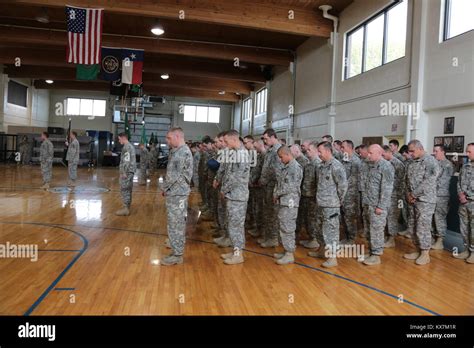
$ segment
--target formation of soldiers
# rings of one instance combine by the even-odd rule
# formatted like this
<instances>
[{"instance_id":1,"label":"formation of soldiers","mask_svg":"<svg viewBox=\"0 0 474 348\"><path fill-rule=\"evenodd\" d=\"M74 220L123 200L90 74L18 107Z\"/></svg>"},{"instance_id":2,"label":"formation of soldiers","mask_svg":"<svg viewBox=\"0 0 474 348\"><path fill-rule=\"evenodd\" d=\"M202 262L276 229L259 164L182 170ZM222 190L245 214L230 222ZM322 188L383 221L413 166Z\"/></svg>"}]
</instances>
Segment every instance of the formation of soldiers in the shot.
<instances>
[{"instance_id":1,"label":"formation of soldiers","mask_svg":"<svg viewBox=\"0 0 474 348\"><path fill-rule=\"evenodd\" d=\"M328 134L319 141L304 141L301 145L295 144L288 147L280 142L274 129L267 129L259 140L247 135L234 143L238 136L237 131L221 132L213 139L207 136L199 143L189 144L194 156L193 184L201 192L201 221L210 221L214 232L214 242L221 248L231 247L233 252L221 254L225 264L236 264L244 262L245 228L263 249L283 246L283 251L274 254L275 262L281 265L293 263L297 238L303 247L310 249L308 256L324 259L323 267L338 266L337 260L342 246L353 246L366 240L369 252L358 257L358 261L368 266L380 264L384 249L396 247L395 236L400 235L413 240L414 251L403 256L418 265L427 265L430 261L430 250L439 250L444 248L450 197L449 189L454 170L453 163L446 158L446 151L442 145L436 145L431 156L419 141L413 140L399 150L398 140L391 140L389 145L360 145L356 147L351 140L335 141ZM453 257L474 264L474 142L467 145L468 162L462 167L458 181L459 213L465 252L453 251ZM247 156L234 156L230 153L247 151ZM401 231L400 219L404 220L407 230ZM302 239L304 230L309 239Z\"/></svg>"}]
</instances>

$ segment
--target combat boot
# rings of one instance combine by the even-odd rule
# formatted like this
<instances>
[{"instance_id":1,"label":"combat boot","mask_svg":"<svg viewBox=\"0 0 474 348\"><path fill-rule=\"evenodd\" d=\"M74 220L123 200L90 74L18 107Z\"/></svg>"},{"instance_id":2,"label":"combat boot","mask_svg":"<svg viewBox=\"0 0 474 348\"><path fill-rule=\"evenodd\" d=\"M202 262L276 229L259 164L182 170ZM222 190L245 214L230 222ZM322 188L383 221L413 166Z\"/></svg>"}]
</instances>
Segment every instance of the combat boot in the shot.
<instances>
[{"instance_id":1,"label":"combat boot","mask_svg":"<svg viewBox=\"0 0 474 348\"><path fill-rule=\"evenodd\" d=\"M402 256L406 259L410 260L414 260L418 259L419 256L420 258L420 252L418 251L411 253L407 253Z\"/></svg>"},{"instance_id":2,"label":"combat boot","mask_svg":"<svg viewBox=\"0 0 474 348\"><path fill-rule=\"evenodd\" d=\"M219 229L215 230L212 236L215 239L220 238L224 236L224 231L222 229Z\"/></svg>"},{"instance_id":3,"label":"combat boot","mask_svg":"<svg viewBox=\"0 0 474 348\"><path fill-rule=\"evenodd\" d=\"M329 258L320 266L327 268L329 268L334 267L338 265L337 260L336 258Z\"/></svg>"},{"instance_id":4,"label":"combat boot","mask_svg":"<svg viewBox=\"0 0 474 348\"><path fill-rule=\"evenodd\" d=\"M290 264L294 263L294 254L290 252L285 252L283 256L275 261L278 265L283 265Z\"/></svg>"},{"instance_id":5,"label":"combat boot","mask_svg":"<svg viewBox=\"0 0 474 348\"><path fill-rule=\"evenodd\" d=\"M231 257L228 258L224 260L224 263L228 265L232 265L239 264L244 262L244 260L242 252L236 253L233 252Z\"/></svg>"},{"instance_id":6,"label":"combat boot","mask_svg":"<svg viewBox=\"0 0 474 348\"><path fill-rule=\"evenodd\" d=\"M260 236L260 232L256 229L252 229L248 230L248 232L251 236L255 238Z\"/></svg>"},{"instance_id":7,"label":"combat boot","mask_svg":"<svg viewBox=\"0 0 474 348\"><path fill-rule=\"evenodd\" d=\"M124 206L124 207L115 212L115 215L120 216L129 216L130 214L129 208Z\"/></svg>"},{"instance_id":8,"label":"combat boot","mask_svg":"<svg viewBox=\"0 0 474 348\"><path fill-rule=\"evenodd\" d=\"M443 242L443 238L441 237L437 237L434 243L432 244L431 249L436 250L443 250L444 248Z\"/></svg>"},{"instance_id":9,"label":"combat boot","mask_svg":"<svg viewBox=\"0 0 474 348\"><path fill-rule=\"evenodd\" d=\"M391 236L389 236L385 242L384 244L384 248L394 248L395 246L395 237Z\"/></svg>"},{"instance_id":10,"label":"combat boot","mask_svg":"<svg viewBox=\"0 0 474 348\"><path fill-rule=\"evenodd\" d=\"M416 259L415 263L418 265L425 265L429 263L430 263L430 261L429 250L421 250L421 252L420 256Z\"/></svg>"},{"instance_id":11,"label":"combat boot","mask_svg":"<svg viewBox=\"0 0 474 348\"><path fill-rule=\"evenodd\" d=\"M369 266L381 264L381 260L379 255L370 255L369 257L365 259L362 263Z\"/></svg>"},{"instance_id":12,"label":"combat boot","mask_svg":"<svg viewBox=\"0 0 474 348\"><path fill-rule=\"evenodd\" d=\"M215 243L218 245L218 246L222 248L226 247L230 247L232 244L230 238L224 236L224 238Z\"/></svg>"},{"instance_id":13,"label":"combat boot","mask_svg":"<svg viewBox=\"0 0 474 348\"><path fill-rule=\"evenodd\" d=\"M315 249L319 247L320 246L317 240L316 239L312 239L310 240L305 240L300 242L301 245L306 248L311 249Z\"/></svg>"},{"instance_id":14,"label":"combat boot","mask_svg":"<svg viewBox=\"0 0 474 348\"><path fill-rule=\"evenodd\" d=\"M464 259L464 260L468 258L469 256L469 250L466 250L458 254L453 254L453 257L459 259Z\"/></svg>"},{"instance_id":15,"label":"combat boot","mask_svg":"<svg viewBox=\"0 0 474 348\"><path fill-rule=\"evenodd\" d=\"M320 247L317 251L312 251L308 252L308 256L316 258L326 258L325 253L325 249L324 247Z\"/></svg>"},{"instance_id":16,"label":"combat boot","mask_svg":"<svg viewBox=\"0 0 474 348\"><path fill-rule=\"evenodd\" d=\"M283 257L285 254L286 253L283 252L279 253L274 253L273 256L275 259L279 259Z\"/></svg>"},{"instance_id":17,"label":"combat boot","mask_svg":"<svg viewBox=\"0 0 474 348\"><path fill-rule=\"evenodd\" d=\"M266 241L265 237L261 236L263 237L261 237L257 239L257 243L260 244L264 243Z\"/></svg>"},{"instance_id":18,"label":"combat boot","mask_svg":"<svg viewBox=\"0 0 474 348\"><path fill-rule=\"evenodd\" d=\"M181 264L183 263L183 256L181 255L177 255L171 254L165 257L161 260L161 264L167 266Z\"/></svg>"},{"instance_id":19,"label":"combat boot","mask_svg":"<svg viewBox=\"0 0 474 348\"><path fill-rule=\"evenodd\" d=\"M171 249L171 244L170 246L169 238L166 238L165 240L165 244L166 248Z\"/></svg>"},{"instance_id":20,"label":"combat boot","mask_svg":"<svg viewBox=\"0 0 474 348\"><path fill-rule=\"evenodd\" d=\"M220 242L225 238L225 235L221 235L221 236L214 238L213 239L214 243L218 244Z\"/></svg>"},{"instance_id":21,"label":"combat boot","mask_svg":"<svg viewBox=\"0 0 474 348\"><path fill-rule=\"evenodd\" d=\"M49 189L50 188L49 183L44 183L41 187L41 189Z\"/></svg>"},{"instance_id":22,"label":"combat boot","mask_svg":"<svg viewBox=\"0 0 474 348\"><path fill-rule=\"evenodd\" d=\"M225 253L220 255L221 258L225 260L231 258L234 254L234 252L228 252L230 253Z\"/></svg>"},{"instance_id":23,"label":"combat boot","mask_svg":"<svg viewBox=\"0 0 474 348\"><path fill-rule=\"evenodd\" d=\"M271 239L273 240L269 240L265 241L259 245L263 248L268 248L277 247L279 244L277 239Z\"/></svg>"},{"instance_id":24,"label":"combat boot","mask_svg":"<svg viewBox=\"0 0 474 348\"><path fill-rule=\"evenodd\" d=\"M468 258L467 257L465 261L470 264L474 264L474 252L471 252L469 257Z\"/></svg>"}]
</instances>

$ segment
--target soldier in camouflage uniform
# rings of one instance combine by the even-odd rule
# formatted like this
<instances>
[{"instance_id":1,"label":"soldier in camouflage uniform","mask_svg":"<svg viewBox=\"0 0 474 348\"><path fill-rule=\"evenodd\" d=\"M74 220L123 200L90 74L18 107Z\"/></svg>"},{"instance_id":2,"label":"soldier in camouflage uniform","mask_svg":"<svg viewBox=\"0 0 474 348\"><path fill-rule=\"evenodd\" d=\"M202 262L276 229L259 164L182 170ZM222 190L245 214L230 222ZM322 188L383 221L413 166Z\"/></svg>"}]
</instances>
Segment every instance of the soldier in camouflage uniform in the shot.
<instances>
[{"instance_id":1,"label":"soldier in camouflage uniform","mask_svg":"<svg viewBox=\"0 0 474 348\"><path fill-rule=\"evenodd\" d=\"M161 265L174 265L182 263L185 244L185 233L187 216L188 200L190 192L190 184L192 179L193 165L193 159L192 154L184 139L184 134L182 128L176 127L169 130L166 136L166 140L170 150L169 158L167 167L166 178L162 187L162 194L166 197L167 220L167 226L169 243L172 250L171 254L161 260Z\"/></svg>"},{"instance_id":2,"label":"soldier in camouflage uniform","mask_svg":"<svg viewBox=\"0 0 474 348\"><path fill-rule=\"evenodd\" d=\"M48 132L43 132L41 136L42 142L40 148L40 159L41 169L43 180L43 186L40 188L48 189L52 178L52 166L54 155L54 147L52 143L49 139L49 135Z\"/></svg>"},{"instance_id":3,"label":"soldier in camouflage uniform","mask_svg":"<svg viewBox=\"0 0 474 348\"><path fill-rule=\"evenodd\" d=\"M460 204L459 206L460 228L465 248L464 252L452 254L454 257L460 259L465 259L467 263L474 264L474 143L469 143L467 146L466 152L468 159L468 163L464 164L459 175L457 187L458 196Z\"/></svg>"},{"instance_id":4,"label":"soldier in camouflage uniform","mask_svg":"<svg viewBox=\"0 0 474 348\"><path fill-rule=\"evenodd\" d=\"M290 146L290 150L293 157L301 167L303 169L309 163L309 159L303 154L299 145L298 144L294 144ZM301 203L303 204L299 204L297 221L296 224L296 235L300 236L305 225L303 222L307 215L307 206L306 202ZM310 233L307 230L306 233Z\"/></svg>"},{"instance_id":5,"label":"soldier in camouflage uniform","mask_svg":"<svg viewBox=\"0 0 474 348\"><path fill-rule=\"evenodd\" d=\"M321 265L327 268L337 266L337 261L336 256L339 240L339 223L340 207L342 206L348 187L344 166L332 156L332 145L326 141L318 144L318 149L322 162L317 171L316 178L317 185L316 194L316 198L318 206L318 220L321 226L317 234L318 241L321 246L318 252L309 252L308 255L314 257L328 259Z\"/></svg>"},{"instance_id":6,"label":"soldier in camouflage uniform","mask_svg":"<svg viewBox=\"0 0 474 348\"><path fill-rule=\"evenodd\" d=\"M279 245L278 236L278 207L273 204L273 193L277 178L281 170L281 162L277 154L278 149L282 146L279 142L275 131L271 127L263 133L263 140L269 147L265 155L261 175L259 181L259 185L264 188L265 196L264 207L265 229L263 239L260 244L260 246L265 248L270 247L275 247Z\"/></svg>"},{"instance_id":7,"label":"soldier in camouflage uniform","mask_svg":"<svg viewBox=\"0 0 474 348\"><path fill-rule=\"evenodd\" d=\"M220 132L215 140L218 151L217 160L220 164L214 179L213 187L216 191L216 208L215 222L214 226L216 230L214 241L219 247L230 247L232 242L229 233L227 223L227 211L226 206L227 202L223 195L219 194L222 188L221 184L229 168L229 163L225 160L229 150L224 139L225 132Z\"/></svg>"},{"instance_id":8,"label":"soldier in camouflage uniform","mask_svg":"<svg viewBox=\"0 0 474 348\"><path fill-rule=\"evenodd\" d=\"M209 147L208 156L208 160L206 164L205 175L207 179L205 183L206 187L207 199L207 211L203 213L201 217L203 221L213 221L217 219L218 201L218 189L213 187L214 180L218 169L218 167L213 166L219 162L217 160L219 147L218 137L215 137L213 143ZM211 161L212 163L208 162Z\"/></svg>"},{"instance_id":9,"label":"soldier in camouflage uniform","mask_svg":"<svg viewBox=\"0 0 474 348\"><path fill-rule=\"evenodd\" d=\"M66 159L68 163L68 176L69 174L68 186L73 187L76 185L77 173L77 167L79 162L80 154L80 147L79 143L77 139L77 132L71 132L70 137L70 142L68 145L68 151L67 149Z\"/></svg>"},{"instance_id":10,"label":"soldier in camouflage uniform","mask_svg":"<svg viewBox=\"0 0 474 348\"><path fill-rule=\"evenodd\" d=\"M277 152L282 164L281 172L277 178L277 182L273 196L273 203L279 206L279 210L278 215L280 236L285 253L274 253L275 262L280 265L294 263L294 253L296 249L295 242L295 236L296 222L301 192L301 183L303 176L303 172L301 167L298 162L294 159L290 149L285 146L281 146Z\"/></svg>"},{"instance_id":11,"label":"soldier in camouflage uniform","mask_svg":"<svg viewBox=\"0 0 474 348\"><path fill-rule=\"evenodd\" d=\"M148 166L150 173L151 176L154 175L154 171L155 171L157 166L158 152L156 148L156 144L152 143L150 143L150 149L148 159L149 161Z\"/></svg>"},{"instance_id":12,"label":"soldier in camouflage uniform","mask_svg":"<svg viewBox=\"0 0 474 348\"><path fill-rule=\"evenodd\" d=\"M20 159L21 160L17 163L20 164L25 165L29 163L29 154L30 148L28 138L26 135L23 135L21 139L21 141L19 145Z\"/></svg>"},{"instance_id":13,"label":"soldier in camouflage uniform","mask_svg":"<svg viewBox=\"0 0 474 348\"><path fill-rule=\"evenodd\" d=\"M343 154L341 162L345 169L348 182L348 188L341 211L343 216L342 220L345 226L346 238L345 240L341 241L341 244L354 244L357 233L357 220L360 213L360 199L358 183L360 167L361 167L361 162L359 158L354 155L354 143L350 140L345 140L342 142L341 149Z\"/></svg>"},{"instance_id":14,"label":"soldier in camouflage uniform","mask_svg":"<svg viewBox=\"0 0 474 348\"><path fill-rule=\"evenodd\" d=\"M249 196L249 190L248 186L250 170L250 166L248 152L240 141L238 132L233 129L225 133L224 139L227 153L225 157L225 169L220 192L225 200L227 228L233 250L232 252L221 255L225 264L232 265L244 262L243 254L243 250L245 246L245 218Z\"/></svg>"},{"instance_id":15,"label":"soldier in camouflage uniform","mask_svg":"<svg viewBox=\"0 0 474 348\"><path fill-rule=\"evenodd\" d=\"M411 225L415 234L415 244L417 248L416 252L405 254L404 257L410 260L415 260L416 265L424 265L430 262L429 251L431 247L431 225L436 204L436 183L439 172L439 167L437 162L434 157L426 153L420 141L416 140L411 140L408 145L410 154L412 154L413 160L408 166L406 170L407 201L411 211L409 215L409 225Z\"/></svg>"},{"instance_id":16,"label":"soldier in camouflage uniform","mask_svg":"<svg viewBox=\"0 0 474 348\"><path fill-rule=\"evenodd\" d=\"M437 198L433 221L434 223L432 235L432 244L431 249L436 250L441 250L444 248L443 241L446 234L447 226L447 218L449 207L450 194L449 190L451 179L454 173L454 164L446 158L444 145L435 145L433 151L435 158L438 162L440 172L437 181Z\"/></svg>"},{"instance_id":17,"label":"soldier in camouflage uniform","mask_svg":"<svg viewBox=\"0 0 474 348\"><path fill-rule=\"evenodd\" d=\"M389 141L389 145L388 145L392 153L395 158L402 162L406 161L405 160L398 150L399 150L399 144L398 140L394 139L392 139Z\"/></svg>"},{"instance_id":18,"label":"soldier in camouflage uniform","mask_svg":"<svg viewBox=\"0 0 474 348\"><path fill-rule=\"evenodd\" d=\"M254 167L251 166L251 170L254 169L253 174L251 171L251 176L248 182L252 182L250 188L254 193L254 208L253 213L255 217L255 231L249 231L250 234L255 237L261 237L264 235L265 227L264 207L265 193L264 188L260 187L259 181L261 174L263 166L264 158L266 153L266 149L263 140L258 140L254 142L254 146L257 153L256 166Z\"/></svg>"},{"instance_id":19,"label":"soldier in camouflage uniform","mask_svg":"<svg viewBox=\"0 0 474 348\"><path fill-rule=\"evenodd\" d=\"M199 165L201 153L199 149L200 145L198 143L194 143L192 147L191 148L193 155L193 180L192 178L193 185L195 190L200 190L199 183Z\"/></svg>"},{"instance_id":20,"label":"soldier in camouflage uniform","mask_svg":"<svg viewBox=\"0 0 474 348\"><path fill-rule=\"evenodd\" d=\"M362 198L363 194L363 190L365 189L365 181L368 174L369 167L367 166L369 165L368 160L368 148L365 144L361 144L360 146L359 144L359 151L361 163L360 165L359 172L358 184L359 192L360 197ZM364 238L368 238L369 233L368 228L364 223L363 225L363 230L362 235ZM362 202L361 201L360 206L362 206ZM361 208L361 213L363 214L362 210ZM362 219L362 224L363 222L363 217Z\"/></svg>"},{"instance_id":21,"label":"soldier in camouflage uniform","mask_svg":"<svg viewBox=\"0 0 474 348\"><path fill-rule=\"evenodd\" d=\"M383 149L379 145L375 144L370 146L368 152L369 168L364 185L365 185L362 198L363 208L364 224L367 225L369 233L369 240L370 256L358 259L366 265L376 265L381 263L380 257L383 253L384 247L384 232L387 220L387 216L390 206L394 180L394 168L389 162L382 158Z\"/></svg>"},{"instance_id":22,"label":"soldier in camouflage uniform","mask_svg":"<svg viewBox=\"0 0 474 348\"><path fill-rule=\"evenodd\" d=\"M249 187L249 198L247 208L246 228L250 234L254 237L258 237L257 226L257 203L256 199L257 187L258 180L260 176L261 170L261 165L259 165L258 160L257 152L254 145L255 142L253 136L248 135L243 138L243 144L249 153L250 164Z\"/></svg>"},{"instance_id":23,"label":"soldier in camouflage uniform","mask_svg":"<svg viewBox=\"0 0 474 348\"><path fill-rule=\"evenodd\" d=\"M209 159L209 151L212 141L209 136L205 136L202 141L201 146L200 153L201 151L200 159L198 167L199 177L199 187L202 201L200 205L201 210L204 212L208 211L207 194L207 188L206 184L207 180L207 162Z\"/></svg>"},{"instance_id":24,"label":"soldier in camouflage uniform","mask_svg":"<svg viewBox=\"0 0 474 348\"><path fill-rule=\"evenodd\" d=\"M118 135L119 143L123 145L121 155L119 168L120 178L119 177L120 189L122 198L123 208L119 209L115 214L119 216L128 216L130 213L130 209L132 198L133 180L134 174L136 170L136 158L135 149L133 145L129 142L127 133L121 133Z\"/></svg>"},{"instance_id":25,"label":"soldier in camouflage uniform","mask_svg":"<svg viewBox=\"0 0 474 348\"><path fill-rule=\"evenodd\" d=\"M388 236L384 246L386 248L391 248L395 247L395 237L399 230L399 220L403 198L405 194L405 165L393 155L391 148L385 144L383 155L384 159L391 163L394 168L394 182L391 199L391 202L387 217L387 224Z\"/></svg>"},{"instance_id":26,"label":"soldier in camouflage uniform","mask_svg":"<svg viewBox=\"0 0 474 348\"><path fill-rule=\"evenodd\" d=\"M139 144L140 154L140 161L139 165L140 169L139 180L138 179L139 185L146 185L147 181L147 168L149 161L150 163L149 159L150 155L145 145L146 144L141 143Z\"/></svg>"},{"instance_id":27,"label":"soldier in camouflage uniform","mask_svg":"<svg viewBox=\"0 0 474 348\"><path fill-rule=\"evenodd\" d=\"M309 236L309 240L301 240L300 244L306 248L313 249L320 247L317 237L317 231L319 224L317 220L317 214L318 208L316 200L316 173L321 162L317 148L317 142L311 142L305 146L306 150L306 155L310 162L303 168L303 179L301 187L300 207L305 204L305 213L303 217L302 223Z\"/></svg>"}]
</instances>

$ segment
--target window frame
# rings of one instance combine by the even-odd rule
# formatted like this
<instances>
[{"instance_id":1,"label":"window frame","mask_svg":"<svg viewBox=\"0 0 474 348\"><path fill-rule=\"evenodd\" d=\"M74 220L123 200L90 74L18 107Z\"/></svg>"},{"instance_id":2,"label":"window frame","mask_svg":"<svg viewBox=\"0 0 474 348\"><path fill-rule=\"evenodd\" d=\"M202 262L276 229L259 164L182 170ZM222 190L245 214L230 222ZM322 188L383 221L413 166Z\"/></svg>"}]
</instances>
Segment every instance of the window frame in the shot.
<instances>
[{"instance_id":1,"label":"window frame","mask_svg":"<svg viewBox=\"0 0 474 348\"><path fill-rule=\"evenodd\" d=\"M183 122L189 122L198 123L205 124L203 123L215 124L219 124L220 120L221 106L211 105L188 104L181 104L184 106L183 110ZM206 120L205 122L196 120L197 112L198 107L203 107L207 109ZM209 119L209 114L210 108L215 108L219 110L218 121L219 122L210 122ZM190 107L194 107L194 120L190 121L184 119L185 117L185 112L186 106Z\"/></svg>"},{"instance_id":2,"label":"window frame","mask_svg":"<svg viewBox=\"0 0 474 348\"><path fill-rule=\"evenodd\" d=\"M21 108L24 109L28 109L29 105L29 97L30 91L29 86L21 82L17 81L13 79L8 79L7 84L7 94L6 103L15 107ZM11 82L26 88L25 106L13 103L9 101L10 95L10 89L8 85Z\"/></svg>"},{"instance_id":3,"label":"window frame","mask_svg":"<svg viewBox=\"0 0 474 348\"><path fill-rule=\"evenodd\" d=\"M443 42L447 41L452 39L470 32L474 30L474 28L451 37L448 37L449 29L449 25L451 22L451 15L450 17L451 11L451 4L452 0L444 0L444 4L443 15L444 16L443 21L443 32L442 36Z\"/></svg>"},{"instance_id":4,"label":"window frame","mask_svg":"<svg viewBox=\"0 0 474 348\"><path fill-rule=\"evenodd\" d=\"M267 99L267 95L268 91L267 92L267 87L263 87L255 93L255 116L258 116L266 114L267 110L267 102L266 104Z\"/></svg>"},{"instance_id":5,"label":"window frame","mask_svg":"<svg viewBox=\"0 0 474 348\"><path fill-rule=\"evenodd\" d=\"M249 98L244 99L242 105L243 111L243 115L242 119L243 121L247 121L251 120L253 112L253 102L251 97L247 97ZM249 107L245 104L249 103L250 107Z\"/></svg>"},{"instance_id":6,"label":"window frame","mask_svg":"<svg viewBox=\"0 0 474 348\"><path fill-rule=\"evenodd\" d=\"M66 105L65 116L72 117L106 117L107 115L107 99L103 98L92 98L72 97L66 97ZM92 113L94 110L94 105L95 101L103 101L105 102L104 111L104 115L84 115L80 114L81 108L81 104L82 100L91 100L93 101L92 106ZM78 99L80 100L79 105L79 113L77 114L70 114L68 113L68 109L69 99Z\"/></svg>"},{"instance_id":7,"label":"window frame","mask_svg":"<svg viewBox=\"0 0 474 348\"><path fill-rule=\"evenodd\" d=\"M344 51L343 77L343 81L348 80L372 70L406 57L406 52L407 32L405 35L405 54L402 56L389 62L386 61L387 57L387 42L388 24L387 17L390 10L399 5L404 1L407 2L407 16L408 14L408 0L398 0L377 12L349 31L345 33ZM382 63L378 66L365 71L365 66L367 42L367 25L380 16L383 16L384 20L383 31L382 54ZM349 76L349 55L350 51L349 42L349 37L354 33L363 27L362 57L361 64L361 72L350 77ZM408 19L407 24L408 26Z\"/></svg>"}]
</instances>

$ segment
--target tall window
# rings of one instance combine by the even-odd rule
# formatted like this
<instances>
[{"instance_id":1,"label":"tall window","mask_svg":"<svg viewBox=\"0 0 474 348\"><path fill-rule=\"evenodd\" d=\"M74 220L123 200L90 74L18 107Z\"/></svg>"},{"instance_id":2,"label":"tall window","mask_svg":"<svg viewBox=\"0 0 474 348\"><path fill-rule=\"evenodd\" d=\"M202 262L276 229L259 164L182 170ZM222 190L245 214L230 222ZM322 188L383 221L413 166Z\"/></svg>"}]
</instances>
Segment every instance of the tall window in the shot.
<instances>
[{"instance_id":1,"label":"tall window","mask_svg":"<svg viewBox=\"0 0 474 348\"><path fill-rule=\"evenodd\" d=\"M211 123L219 123L220 119L220 107L213 107L193 105L184 105L184 121L190 122Z\"/></svg>"},{"instance_id":2,"label":"tall window","mask_svg":"<svg viewBox=\"0 0 474 348\"><path fill-rule=\"evenodd\" d=\"M248 98L244 100L243 105L243 120L250 120L252 116L252 99L250 98Z\"/></svg>"},{"instance_id":3,"label":"tall window","mask_svg":"<svg viewBox=\"0 0 474 348\"><path fill-rule=\"evenodd\" d=\"M405 56L405 52L407 23L407 0L402 0L390 6L373 16L357 27L346 34L346 44L344 78L347 79Z\"/></svg>"},{"instance_id":4,"label":"tall window","mask_svg":"<svg viewBox=\"0 0 474 348\"><path fill-rule=\"evenodd\" d=\"M470 0L445 0L444 19L444 40L447 40L459 35L474 29L474 21L473 17L474 13L474 1Z\"/></svg>"},{"instance_id":5,"label":"tall window","mask_svg":"<svg viewBox=\"0 0 474 348\"><path fill-rule=\"evenodd\" d=\"M69 98L67 98L67 116L85 116L104 117L106 113L106 100L98 99Z\"/></svg>"},{"instance_id":6,"label":"tall window","mask_svg":"<svg viewBox=\"0 0 474 348\"><path fill-rule=\"evenodd\" d=\"M7 101L8 103L24 107L27 107L27 99L28 87L16 82L12 80L9 80L8 85L8 90Z\"/></svg>"},{"instance_id":7,"label":"tall window","mask_svg":"<svg viewBox=\"0 0 474 348\"><path fill-rule=\"evenodd\" d=\"M255 102L256 104L255 115L259 115L265 113L267 109L267 88L263 88L257 92L256 95Z\"/></svg>"}]
</instances>

